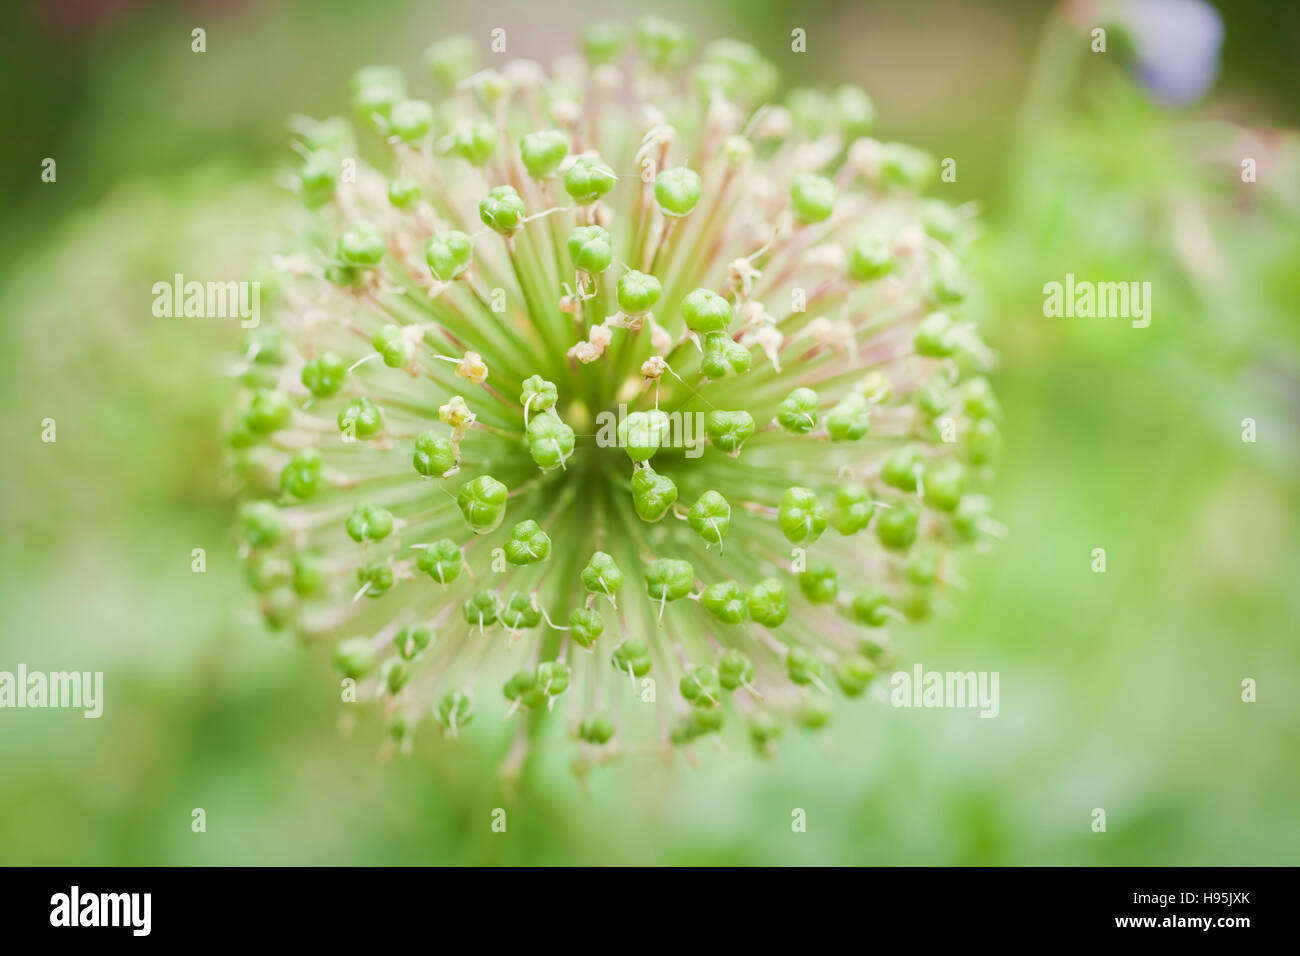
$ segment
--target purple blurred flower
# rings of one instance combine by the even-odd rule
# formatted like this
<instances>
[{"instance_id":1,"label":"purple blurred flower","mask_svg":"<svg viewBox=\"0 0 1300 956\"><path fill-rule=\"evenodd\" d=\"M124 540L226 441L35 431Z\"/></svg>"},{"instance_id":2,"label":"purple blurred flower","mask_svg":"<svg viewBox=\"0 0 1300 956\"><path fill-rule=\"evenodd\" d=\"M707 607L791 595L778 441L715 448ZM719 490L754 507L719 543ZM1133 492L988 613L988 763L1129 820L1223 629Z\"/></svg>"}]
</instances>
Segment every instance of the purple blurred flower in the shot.
<instances>
[{"instance_id":1,"label":"purple blurred flower","mask_svg":"<svg viewBox=\"0 0 1300 956\"><path fill-rule=\"evenodd\" d=\"M1129 33L1136 56L1136 72L1139 80L1154 98L1168 105L1184 105L1203 97L1215 80L1219 66L1219 53L1223 37L1223 24L1217 11L1203 0L1134 0L1117 11L1117 19Z\"/></svg>"}]
</instances>

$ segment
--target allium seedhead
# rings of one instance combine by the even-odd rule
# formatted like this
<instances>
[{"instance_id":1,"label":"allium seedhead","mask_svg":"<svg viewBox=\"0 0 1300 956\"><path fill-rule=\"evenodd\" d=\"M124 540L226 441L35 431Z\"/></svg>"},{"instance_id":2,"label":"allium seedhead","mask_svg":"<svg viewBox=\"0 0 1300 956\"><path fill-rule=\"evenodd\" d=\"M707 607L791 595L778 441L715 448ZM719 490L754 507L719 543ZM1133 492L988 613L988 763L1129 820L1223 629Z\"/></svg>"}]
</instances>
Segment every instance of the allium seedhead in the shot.
<instances>
[{"instance_id":1,"label":"allium seedhead","mask_svg":"<svg viewBox=\"0 0 1300 956\"><path fill-rule=\"evenodd\" d=\"M480 71L477 49L461 37L439 41L426 56L435 89L374 66L358 72L350 87L355 120L388 150L382 167L362 162L350 123L336 117L301 130L299 189L306 210L295 241L270 263L278 279L273 322L256 331L240 373L247 390L230 429L232 453L249 498L239 514L244 554L268 624L326 644L360 701L383 699L391 738L408 746L422 726L437 725L446 737L518 733L516 748L548 737L521 729L564 728L584 760L738 734L768 754L789 722L813 730L831 723L833 697L861 697L892 658L891 633L906 619L924 617L955 577L953 551L995 531L984 490L1001 444L999 404L985 376L989 355L963 311L970 285L960 261L974 231L967 211L921 196L936 163L920 149L870 139L876 109L861 89L798 90L776 105L777 70L750 46L726 39L707 44L693 66L694 37L679 25L649 17L632 29L603 23L584 31L582 61L563 59L552 78L523 61Z\"/></svg>"}]
</instances>

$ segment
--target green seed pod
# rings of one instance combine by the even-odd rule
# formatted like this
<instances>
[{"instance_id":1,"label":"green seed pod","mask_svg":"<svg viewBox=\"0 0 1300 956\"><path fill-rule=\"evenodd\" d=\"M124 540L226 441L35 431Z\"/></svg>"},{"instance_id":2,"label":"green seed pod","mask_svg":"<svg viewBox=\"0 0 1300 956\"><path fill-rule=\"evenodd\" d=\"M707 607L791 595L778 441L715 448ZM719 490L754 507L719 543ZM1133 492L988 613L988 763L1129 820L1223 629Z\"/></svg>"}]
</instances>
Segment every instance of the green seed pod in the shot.
<instances>
[{"instance_id":1,"label":"green seed pod","mask_svg":"<svg viewBox=\"0 0 1300 956\"><path fill-rule=\"evenodd\" d=\"M278 587L282 587L288 579L289 570L283 561L270 559L265 554L251 553L245 557L245 577L251 587L260 594L264 594Z\"/></svg>"},{"instance_id":2,"label":"green seed pod","mask_svg":"<svg viewBox=\"0 0 1300 956\"><path fill-rule=\"evenodd\" d=\"M617 59L623 50L627 37L627 28L623 24L615 22L597 22L588 25L584 30L582 36L582 48L587 61L593 66L609 63Z\"/></svg>"},{"instance_id":3,"label":"green seed pod","mask_svg":"<svg viewBox=\"0 0 1300 956\"><path fill-rule=\"evenodd\" d=\"M364 586L364 593L366 597L376 598L381 596L391 589L395 582L395 577L392 567L386 563L378 562L364 565L358 569L357 576L358 583Z\"/></svg>"},{"instance_id":4,"label":"green seed pod","mask_svg":"<svg viewBox=\"0 0 1300 956\"><path fill-rule=\"evenodd\" d=\"M604 594L613 597L623 586L624 576L612 557L603 551L596 551L580 575L583 585L589 592Z\"/></svg>"},{"instance_id":5,"label":"green seed pod","mask_svg":"<svg viewBox=\"0 0 1300 956\"><path fill-rule=\"evenodd\" d=\"M838 577L834 566L824 558L816 558L809 561L806 569L799 574L800 588L806 598L813 604L824 604L833 602L838 594Z\"/></svg>"},{"instance_id":6,"label":"green seed pod","mask_svg":"<svg viewBox=\"0 0 1300 956\"><path fill-rule=\"evenodd\" d=\"M355 680L363 677L373 669L376 655L368 638L362 637L354 637L341 642L333 651L333 664L344 676Z\"/></svg>"},{"instance_id":7,"label":"green seed pod","mask_svg":"<svg viewBox=\"0 0 1300 956\"><path fill-rule=\"evenodd\" d=\"M465 622L472 627L485 628L496 623L501 609L499 598L494 592L487 590L477 590L464 603L462 607L462 614Z\"/></svg>"},{"instance_id":8,"label":"green seed pod","mask_svg":"<svg viewBox=\"0 0 1300 956\"><path fill-rule=\"evenodd\" d=\"M917 392L915 402L918 408L927 418L931 420L945 413L948 409L951 402L951 389L943 375L937 375Z\"/></svg>"},{"instance_id":9,"label":"green seed pod","mask_svg":"<svg viewBox=\"0 0 1300 956\"><path fill-rule=\"evenodd\" d=\"M444 87L451 88L477 71L479 61L477 45L469 37L462 35L454 35L445 38L430 46L425 53L425 62L436 80Z\"/></svg>"},{"instance_id":10,"label":"green seed pod","mask_svg":"<svg viewBox=\"0 0 1300 956\"><path fill-rule=\"evenodd\" d=\"M521 159L530 177L540 180L552 179L569 153L571 146L568 136L560 130L549 129L531 132L524 135L520 143Z\"/></svg>"},{"instance_id":11,"label":"green seed pod","mask_svg":"<svg viewBox=\"0 0 1300 956\"><path fill-rule=\"evenodd\" d=\"M536 676L537 683L544 693L551 697L555 697L564 692L570 685L572 676L570 668L564 662L556 660L544 662L538 665Z\"/></svg>"},{"instance_id":12,"label":"green seed pod","mask_svg":"<svg viewBox=\"0 0 1300 956\"><path fill-rule=\"evenodd\" d=\"M472 165L480 167L487 164L498 143L499 134L495 125L485 120L464 126L456 131L453 139L452 152ZM499 228L485 218L483 222L495 229ZM482 204L479 210L482 216Z\"/></svg>"},{"instance_id":13,"label":"green seed pod","mask_svg":"<svg viewBox=\"0 0 1300 956\"><path fill-rule=\"evenodd\" d=\"M913 339L913 346L917 354L928 357L943 358L952 356L958 350L952 321L945 312L932 312L918 326Z\"/></svg>"},{"instance_id":14,"label":"green seed pod","mask_svg":"<svg viewBox=\"0 0 1300 956\"><path fill-rule=\"evenodd\" d=\"M304 161L299 173L300 191L304 202L311 208L322 206L332 198L336 190L341 170L341 161L335 153L328 151L318 151L310 154Z\"/></svg>"},{"instance_id":15,"label":"green seed pod","mask_svg":"<svg viewBox=\"0 0 1300 956\"><path fill-rule=\"evenodd\" d=\"M426 261L433 276L443 282L450 282L470 267L473 251L472 239L463 232L452 230L436 234L429 239L426 246Z\"/></svg>"},{"instance_id":16,"label":"green seed pod","mask_svg":"<svg viewBox=\"0 0 1300 956\"><path fill-rule=\"evenodd\" d=\"M952 512L958 507L966 488L966 469L958 462L947 462L940 465L925 477L925 504L943 511Z\"/></svg>"},{"instance_id":17,"label":"green seed pod","mask_svg":"<svg viewBox=\"0 0 1300 956\"><path fill-rule=\"evenodd\" d=\"M745 410L729 411L714 410L706 414L705 429L711 443L722 452L739 453L744 442L754 434L756 427L752 416Z\"/></svg>"},{"instance_id":18,"label":"green seed pod","mask_svg":"<svg viewBox=\"0 0 1300 956\"><path fill-rule=\"evenodd\" d=\"M552 413L544 413L530 419L526 431L528 450L534 461L544 472L562 466L573 453L576 440L574 430Z\"/></svg>"},{"instance_id":19,"label":"green seed pod","mask_svg":"<svg viewBox=\"0 0 1300 956\"><path fill-rule=\"evenodd\" d=\"M797 722L806 729L817 730L826 726L829 722L832 714L830 702L821 696L814 695L806 698L801 704L796 715Z\"/></svg>"},{"instance_id":20,"label":"green seed pod","mask_svg":"<svg viewBox=\"0 0 1300 956\"><path fill-rule=\"evenodd\" d=\"M296 452L282 471L280 477L280 488L282 493L302 500L309 500L315 496L323 479L323 465L320 453L310 447Z\"/></svg>"},{"instance_id":21,"label":"green seed pod","mask_svg":"<svg viewBox=\"0 0 1300 956\"><path fill-rule=\"evenodd\" d=\"M410 667L403 661L395 657L385 662L381 670L380 681L390 694L397 694L407 682L411 674Z\"/></svg>"},{"instance_id":22,"label":"green seed pod","mask_svg":"<svg viewBox=\"0 0 1300 956\"><path fill-rule=\"evenodd\" d=\"M393 530L395 523L391 512L369 501L362 501L355 506L344 524L349 537L357 542L381 540L389 535Z\"/></svg>"},{"instance_id":23,"label":"green seed pod","mask_svg":"<svg viewBox=\"0 0 1300 956\"><path fill-rule=\"evenodd\" d=\"M701 605L712 615L725 624L738 624L746 619L748 608L748 597L738 583L733 581L726 581L707 585L701 593Z\"/></svg>"},{"instance_id":24,"label":"green seed pod","mask_svg":"<svg viewBox=\"0 0 1300 956\"><path fill-rule=\"evenodd\" d=\"M608 742L614 735L614 727L609 718L603 715L595 715L584 718L579 724L579 735L582 740L591 744L602 745Z\"/></svg>"},{"instance_id":25,"label":"green seed pod","mask_svg":"<svg viewBox=\"0 0 1300 956\"><path fill-rule=\"evenodd\" d=\"M788 596L783 584L775 578L766 578L750 588L748 599L749 616L756 622L768 628L776 627L783 623L788 615L789 609Z\"/></svg>"},{"instance_id":26,"label":"green seed pod","mask_svg":"<svg viewBox=\"0 0 1300 956\"><path fill-rule=\"evenodd\" d=\"M484 534L495 530L503 520L507 509L508 489L504 484L489 475L481 475L462 485L457 495L457 504L466 522L475 533Z\"/></svg>"},{"instance_id":27,"label":"green seed pod","mask_svg":"<svg viewBox=\"0 0 1300 956\"><path fill-rule=\"evenodd\" d=\"M360 69L353 74L351 85L353 104L359 115L369 119L376 115L385 119L394 105L405 97L405 82L401 71L392 66L372 66Z\"/></svg>"},{"instance_id":28,"label":"green seed pod","mask_svg":"<svg viewBox=\"0 0 1300 956\"><path fill-rule=\"evenodd\" d=\"M839 533L846 536L855 534L867 527L875 513L875 504L866 488L859 485L845 483L837 486L829 514L830 525Z\"/></svg>"},{"instance_id":29,"label":"green seed pod","mask_svg":"<svg viewBox=\"0 0 1300 956\"><path fill-rule=\"evenodd\" d=\"M376 226L368 222L358 221L339 237L336 256L345 264L364 267L378 264L382 259L386 250L386 244L383 236Z\"/></svg>"},{"instance_id":30,"label":"green seed pod","mask_svg":"<svg viewBox=\"0 0 1300 956\"><path fill-rule=\"evenodd\" d=\"M719 731L724 723L724 715L720 708L696 706L687 717L690 738L695 738Z\"/></svg>"},{"instance_id":31,"label":"green seed pod","mask_svg":"<svg viewBox=\"0 0 1300 956\"><path fill-rule=\"evenodd\" d=\"M654 16L645 16L636 23L636 40L638 50L643 58L653 67L659 70L663 70L680 62L690 48L691 36L688 30L680 24Z\"/></svg>"},{"instance_id":32,"label":"green seed pod","mask_svg":"<svg viewBox=\"0 0 1300 956\"><path fill-rule=\"evenodd\" d=\"M446 692L440 700L435 710L435 718L454 735L459 729L469 724L473 718L472 702L468 694L458 690Z\"/></svg>"},{"instance_id":33,"label":"green seed pod","mask_svg":"<svg viewBox=\"0 0 1300 956\"><path fill-rule=\"evenodd\" d=\"M974 421L965 431L961 438L961 451L968 461L977 465L986 464L996 459L1001 450L1002 442L1000 430L992 418L982 418Z\"/></svg>"},{"instance_id":34,"label":"green seed pod","mask_svg":"<svg viewBox=\"0 0 1300 956\"><path fill-rule=\"evenodd\" d=\"M711 379L718 379L747 372L752 365L752 355L749 349L733 340L724 332L713 332L705 334L701 366L701 371Z\"/></svg>"},{"instance_id":35,"label":"green seed pod","mask_svg":"<svg viewBox=\"0 0 1300 956\"><path fill-rule=\"evenodd\" d=\"M721 545L730 527L731 509L726 499L716 491L710 490L704 492L689 511L688 522L691 529L707 543Z\"/></svg>"},{"instance_id":36,"label":"green seed pod","mask_svg":"<svg viewBox=\"0 0 1300 956\"><path fill-rule=\"evenodd\" d=\"M458 546L450 538L443 538L417 550L417 568L442 584L448 584L459 578L463 565L463 556Z\"/></svg>"},{"instance_id":37,"label":"green seed pod","mask_svg":"<svg viewBox=\"0 0 1300 956\"><path fill-rule=\"evenodd\" d=\"M782 531L790 542L797 545L807 545L817 540L827 527L828 519L826 510L810 489L794 486L785 491L779 508L778 521Z\"/></svg>"},{"instance_id":38,"label":"green seed pod","mask_svg":"<svg viewBox=\"0 0 1300 956\"><path fill-rule=\"evenodd\" d=\"M384 430L385 424L382 413L377 405L368 398L358 397L350 401L340 412L337 420L340 431L344 436L350 435L359 440L366 440L379 434Z\"/></svg>"},{"instance_id":39,"label":"green seed pod","mask_svg":"<svg viewBox=\"0 0 1300 956\"><path fill-rule=\"evenodd\" d=\"M920 511L916 504L911 501L896 501L889 509L884 511L877 517L875 525L877 536L883 545L894 550L907 550L917 537Z\"/></svg>"},{"instance_id":40,"label":"green seed pod","mask_svg":"<svg viewBox=\"0 0 1300 956\"><path fill-rule=\"evenodd\" d=\"M975 377L965 384L964 411L973 418L991 418L996 420L1002 418L1002 410L990 383L985 377Z\"/></svg>"},{"instance_id":41,"label":"green seed pod","mask_svg":"<svg viewBox=\"0 0 1300 956\"><path fill-rule=\"evenodd\" d=\"M620 310L627 315L634 317L643 315L649 312L658 300L662 291L660 281L654 276L634 270L629 270L620 277L617 284L617 297Z\"/></svg>"},{"instance_id":42,"label":"green seed pod","mask_svg":"<svg viewBox=\"0 0 1300 956\"><path fill-rule=\"evenodd\" d=\"M931 545L919 543L912 548L902 566L903 577L919 587L931 587L937 582L939 571L940 553Z\"/></svg>"},{"instance_id":43,"label":"green seed pod","mask_svg":"<svg viewBox=\"0 0 1300 956\"><path fill-rule=\"evenodd\" d=\"M856 593L850 605L851 616L858 622L872 627L884 627L891 619L890 611L893 605L887 593L880 590L867 590Z\"/></svg>"},{"instance_id":44,"label":"green seed pod","mask_svg":"<svg viewBox=\"0 0 1300 956\"><path fill-rule=\"evenodd\" d=\"M886 241L878 236L868 235L858 238L850 250L848 261L848 273L855 280L864 282L873 281L890 273L894 267L894 259L892 249Z\"/></svg>"},{"instance_id":45,"label":"green seed pod","mask_svg":"<svg viewBox=\"0 0 1300 956\"><path fill-rule=\"evenodd\" d=\"M624 640L614 651L611 658L612 666L617 670L630 673L636 677L642 677L649 673L651 666L651 660L648 649L645 643L633 640Z\"/></svg>"},{"instance_id":46,"label":"green seed pod","mask_svg":"<svg viewBox=\"0 0 1300 956\"><path fill-rule=\"evenodd\" d=\"M568 252L576 268L589 273L600 273L609 267L612 261L613 253L611 238L607 230L597 225L579 226L572 231L567 242Z\"/></svg>"},{"instance_id":47,"label":"green seed pod","mask_svg":"<svg viewBox=\"0 0 1300 956\"><path fill-rule=\"evenodd\" d=\"M403 326L388 325L380 328L372 338L372 345L388 368L404 368L414 361L418 345L406 333Z\"/></svg>"},{"instance_id":48,"label":"green seed pod","mask_svg":"<svg viewBox=\"0 0 1300 956\"><path fill-rule=\"evenodd\" d=\"M605 625L602 617L597 611L582 608L576 608L570 614L569 619L570 635L580 646L590 649L603 633Z\"/></svg>"},{"instance_id":49,"label":"green seed pod","mask_svg":"<svg viewBox=\"0 0 1300 956\"><path fill-rule=\"evenodd\" d=\"M599 157L589 156L580 156L567 170L564 177L564 189L577 205L588 205L598 200L612 189L617 179L613 169Z\"/></svg>"},{"instance_id":50,"label":"green seed pod","mask_svg":"<svg viewBox=\"0 0 1300 956\"><path fill-rule=\"evenodd\" d=\"M876 112L874 104L868 94L858 86L844 85L836 89L833 100L838 124L844 135L850 139L867 135L875 126Z\"/></svg>"},{"instance_id":51,"label":"green seed pod","mask_svg":"<svg viewBox=\"0 0 1300 956\"><path fill-rule=\"evenodd\" d=\"M259 609L266 624L271 630L281 630L289 626L296 616L298 609L297 597L290 588L281 587L273 590L265 595L259 605Z\"/></svg>"},{"instance_id":52,"label":"green seed pod","mask_svg":"<svg viewBox=\"0 0 1300 956\"><path fill-rule=\"evenodd\" d=\"M656 178L654 189L655 199L664 215L672 217L680 217L689 214L699 202L701 195L701 178L696 172L685 167L678 167L662 171Z\"/></svg>"},{"instance_id":53,"label":"green seed pod","mask_svg":"<svg viewBox=\"0 0 1300 956\"><path fill-rule=\"evenodd\" d=\"M695 579L694 569L689 562L677 559L661 558L648 562L644 575L647 595L654 601L673 601L686 597L693 591Z\"/></svg>"},{"instance_id":54,"label":"green seed pod","mask_svg":"<svg viewBox=\"0 0 1300 956\"><path fill-rule=\"evenodd\" d=\"M807 223L817 223L827 220L833 212L837 192L833 183L825 178L808 172L794 176L791 187L791 204L797 218Z\"/></svg>"},{"instance_id":55,"label":"green seed pod","mask_svg":"<svg viewBox=\"0 0 1300 956\"><path fill-rule=\"evenodd\" d=\"M524 594L516 593L510 597L505 606L499 612L499 618L502 624L511 630L516 631L536 627L541 623L542 617L540 609L534 605L530 597Z\"/></svg>"},{"instance_id":56,"label":"green seed pod","mask_svg":"<svg viewBox=\"0 0 1300 956\"><path fill-rule=\"evenodd\" d=\"M718 672L711 666L703 665L694 668L679 680L679 690L683 698L697 707L716 707L719 701L721 691Z\"/></svg>"},{"instance_id":57,"label":"green seed pod","mask_svg":"<svg viewBox=\"0 0 1300 956\"><path fill-rule=\"evenodd\" d=\"M248 502L240 508L240 521L243 539L250 548L261 549L273 547L283 539L287 531L287 525L282 515L276 507L269 502Z\"/></svg>"},{"instance_id":58,"label":"green seed pod","mask_svg":"<svg viewBox=\"0 0 1300 956\"><path fill-rule=\"evenodd\" d=\"M948 260L940 260L933 268L928 287L928 295L931 301L937 305L947 307L961 302L967 297L969 284L963 269Z\"/></svg>"},{"instance_id":59,"label":"green seed pod","mask_svg":"<svg viewBox=\"0 0 1300 956\"><path fill-rule=\"evenodd\" d=\"M535 563L545 560L550 553L551 543L549 536L540 528L536 521L529 519L515 525L504 548L506 560L512 564L521 566Z\"/></svg>"},{"instance_id":60,"label":"green seed pod","mask_svg":"<svg viewBox=\"0 0 1300 956\"><path fill-rule=\"evenodd\" d=\"M924 460L916 446L908 445L897 449L888 456L882 466L881 479L890 486L907 491L916 491L918 487L918 480L924 481L925 466Z\"/></svg>"},{"instance_id":61,"label":"green seed pod","mask_svg":"<svg viewBox=\"0 0 1300 956\"><path fill-rule=\"evenodd\" d=\"M397 177L389 181L387 189L387 195L390 203L394 208L405 209L413 207L419 200L424 192L419 180L407 177Z\"/></svg>"},{"instance_id":62,"label":"green seed pod","mask_svg":"<svg viewBox=\"0 0 1300 956\"><path fill-rule=\"evenodd\" d=\"M328 582L328 575L323 562L314 555L299 553L292 558L292 586L295 593L301 596L310 596L319 594L325 590Z\"/></svg>"},{"instance_id":63,"label":"green seed pod","mask_svg":"<svg viewBox=\"0 0 1300 956\"><path fill-rule=\"evenodd\" d=\"M819 419L818 410L819 398L816 392L810 388L802 387L793 390L780 404L778 408L777 419L780 425L787 430L799 434L807 434L815 428Z\"/></svg>"},{"instance_id":64,"label":"green seed pod","mask_svg":"<svg viewBox=\"0 0 1300 956\"><path fill-rule=\"evenodd\" d=\"M664 442L668 440L670 435L670 421L667 415L658 409L647 411L637 411L629 414L618 424L618 441L633 462L644 462L652 458Z\"/></svg>"},{"instance_id":65,"label":"green seed pod","mask_svg":"<svg viewBox=\"0 0 1300 956\"><path fill-rule=\"evenodd\" d=\"M810 651L800 646L796 645L788 648L786 659L787 674L792 682L802 686L810 685L821 675L821 662Z\"/></svg>"},{"instance_id":66,"label":"green seed pod","mask_svg":"<svg viewBox=\"0 0 1300 956\"><path fill-rule=\"evenodd\" d=\"M408 143L414 143L426 138L433 127L435 115L432 105L427 102L419 100L401 100L393 105L389 113L389 127L393 135Z\"/></svg>"},{"instance_id":67,"label":"green seed pod","mask_svg":"<svg viewBox=\"0 0 1300 956\"><path fill-rule=\"evenodd\" d=\"M512 186L499 186L492 189L479 205L479 215L483 223L495 231L507 236L511 235L522 227L526 212L523 201Z\"/></svg>"},{"instance_id":68,"label":"green seed pod","mask_svg":"<svg viewBox=\"0 0 1300 956\"><path fill-rule=\"evenodd\" d=\"M733 307L729 301L711 290L704 288L696 288L683 299L680 307L681 313L688 328L698 334L726 331L732 319Z\"/></svg>"},{"instance_id":69,"label":"green seed pod","mask_svg":"<svg viewBox=\"0 0 1300 956\"><path fill-rule=\"evenodd\" d=\"M751 684L755 675L755 668L751 659L741 651L733 648L725 652L720 659L718 667L719 681L722 688L731 691Z\"/></svg>"},{"instance_id":70,"label":"green seed pod","mask_svg":"<svg viewBox=\"0 0 1300 956\"><path fill-rule=\"evenodd\" d=\"M254 395L243 417L244 424L252 434L260 436L268 435L289 425L292 418L293 407L286 396L277 391L266 389L259 389Z\"/></svg>"},{"instance_id":71,"label":"green seed pod","mask_svg":"<svg viewBox=\"0 0 1300 956\"><path fill-rule=\"evenodd\" d=\"M918 192L924 190L934 178L938 165L933 156L923 150L900 143L884 143L881 148L879 175L882 185Z\"/></svg>"},{"instance_id":72,"label":"green seed pod","mask_svg":"<svg viewBox=\"0 0 1300 956\"><path fill-rule=\"evenodd\" d=\"M651 523L661 520L668 512L678 497L677 486L666 476L657 473L648 464L639 468L632 476L631 487L635 511L641 520Z\"/></svg>"},{"instance_id":73,"label":"green seed pod","mask_svg":"<svg viewBox=\"0 0 1300 956\"><path fill-rule=\"evenodd\" d=\"M769 745L780 736L782 729L781 724L771 715L764 713L759 713L749 719L748 724L751 742L760 753L765 752Z\"/></svg>"},{"instance_id":74,"label":"green seed pod","mask_svg":"<svg viewBox=\"0 0 1300 956\"><path fill-rule=\"evenodd\" d=\"M414 443L413 463L415 471L423 477L441 477L458 464L458 448L449 440L441 436L435 431L429 430L418 435Z\"/></svg>"},{"instance_id":75,"label":"green seed pod","mask_svg":"<svg viewBox=\"0 0 1300 956\"><path fill-rule=\"evenodd\" d=\"M959 503L952 516L953 527L962 537L969 541L975 541L980 538L984 524L988 519L990 507L986 499L971 495L965 495Z\"/></svg>"},{"instance_id":76,"label":"green seed pod","mask_svg":"<svg viewBox=\"0 0 1300 956\"><path fill-rule=\"evenodd\" d=\"M858 392L850 392L825 415L826 426L832 440L837 441L856 441L868 434L870 423L870 405Z\"/></svg>"},{"instance_id":77,"label":"green seed pod","mask_svg":"<svg viewBox=\"0 0 1300 956\"><path fill-rule=\"evenodd\" d=\"M400 630L394 639L394 645L402 659L408 661L413 660L431 644L432 636L430 629L422 625L408 625Z\"/></svg>"},{"instance_id":78,"label":"green seed pod","mask_svg":"<svg viewBox=\"0 0 1300 956\"><path fill-rule=\"evenodd\" d=\"M556 385L538 375L533 375L524 380L520 401L527 411L534 414L548 411L555 407L558 400L558 391Z\"/></svg>"},{"instance_id":79,"label":"green seed pod","mask_svg":"<svg viewBox=\"0 0 1300 956\"><path fill-rule=\"evenodd\" d=\"M347 367L343 359L333 352L327 352L304 363L301 375L301 382L315 398L331 397L341 390L345 382L347 374Z\"/></svg>"},{"instance_id":80,"label":"green seed pod","mask_svg":"<svg viewBox=\"0 0 1300 956\"><path fill-rule=\"evenodd\" d=\"M874 664L861 654L850 654L839 659L834 668L835 678L843 693L850 697L860 696L867 688L878 672Z\"/></svg>"}]
</instances>

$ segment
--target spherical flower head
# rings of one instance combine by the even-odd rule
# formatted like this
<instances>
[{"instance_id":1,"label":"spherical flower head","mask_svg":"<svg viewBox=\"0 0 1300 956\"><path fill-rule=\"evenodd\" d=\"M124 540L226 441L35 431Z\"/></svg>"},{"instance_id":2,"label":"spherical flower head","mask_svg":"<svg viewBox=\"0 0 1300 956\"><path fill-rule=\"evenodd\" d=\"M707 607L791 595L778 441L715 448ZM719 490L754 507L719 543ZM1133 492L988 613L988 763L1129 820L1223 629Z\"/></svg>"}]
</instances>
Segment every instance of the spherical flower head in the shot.
<instances>
[{"instance_id":1,"label":"spherical flower head","mask_svg":"<svg viewBox=\"0 0 1300 956\"><path fill-rule=\"evenodd\" d=\"M340 674L357 684L354 706L382 711L386 749L429 733L498 751L513 769L523 747L572 748L582 769L652 748L685 748L696 761L728 759L737 738L762 757L782 746L784 727L852 734L876 702L867 691L901 651L911 622L944 614L965 550L987 550L1001 532L988 493L1004 440L990 360L969 306L976 279L964 259L977 233L965 210L923 195L938 169L928 152L878 139L871 97L854 86L782 94L775 66L745 42L713 39L697 54L689 30L652 16L634 27L594 25L581 38L586 61L500 63L485 71L469 38L439 40L410 84L393 66L362 69L350 87L357 128L338 118L300 125L297 183L306 218L261 279L276 297L236 363L241 393L226 424L234 473L245 487L237 521L246 579L267 625L332 649Z\"/></svg>"}]
</instances>

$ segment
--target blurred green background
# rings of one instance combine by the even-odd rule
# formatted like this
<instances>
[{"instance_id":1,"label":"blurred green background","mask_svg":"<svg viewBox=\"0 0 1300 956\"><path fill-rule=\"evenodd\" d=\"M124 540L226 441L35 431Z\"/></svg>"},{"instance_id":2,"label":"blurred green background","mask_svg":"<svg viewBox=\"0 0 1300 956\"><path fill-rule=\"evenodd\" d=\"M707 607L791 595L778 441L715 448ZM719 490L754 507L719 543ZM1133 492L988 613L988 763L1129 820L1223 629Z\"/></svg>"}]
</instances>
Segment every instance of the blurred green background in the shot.
<instances>
[{"instance_id":1,"label":"blurred green background","mask_svg":"<svg viewBox=\"0 0 1300 956\"><path fill-rule=\"evenodd\" d=\"M410 759L378 760L376 723L340 728L335 685L322 658L262 629L236 563L218 420L234 389L223 376L236 340L228 323L153 319L151 285L174 274L235 276L276 243L288 114L326 115L343 108L350 71L372 61L416 67L423 47L442 34L509 29L513 54L543 59L570 50L587 15L630 19L652 10L646 3L84 3L31 4L0 42L8 98L0 268L0 386L4 507L0 511L0 669L104 670L105 716L88 721L75 711L0 711L0 864L434 863L1293 864L1300 862L1300 481L1300 178L1295 141L1297 11L1260 3L1225 3L1222 73L1206 102L1173 111L1155 105L1113 65L1078 53L1087 42L1047 3L655 3L653 11L753 43L781 67L787 84L858 82L877 99L881 133L957 159L959 176L939 196L982 204L986 233L979 245L983 318L1003 363L997 379L1008 422L997 497L1008 540L964 569L969 585L945 615L903 641L904 666L1001 672L1001 716L859 704L826 737L789 736L769 763L741 751L709 754L701 765L624 761L576 779L561 759L544 763L512 792L499 783L496 753L424 737ZM1096 280L1150 278L1155 292L1153 326L1042 317L1042 285L1069 272ZM1258 156L1259 183L1240 183L1239 157ZM807 29L811 56L788 53L792 27ZM190 53L192 27L206 28L208 53ZM40 183L40 161L57 158L57 183ZM492 808L508 809L507 833L489 830ZM208 550L207 574L190 573L195 547ZM40 442L42 419L56 419L58 443ZM1095 547L1107 549L1107 574L1090 572ZM807 811L807 833L791 833L792 809ZM1242 679L1257 681L1258 702L1241 702ZM1240 441L1245 417L1257 420L1258 442ZM190 831L194 807L207 811L207 832ZM1107 833L1090 829L1096 807L1107 810Z\"/></svg>"}]
</instances>

